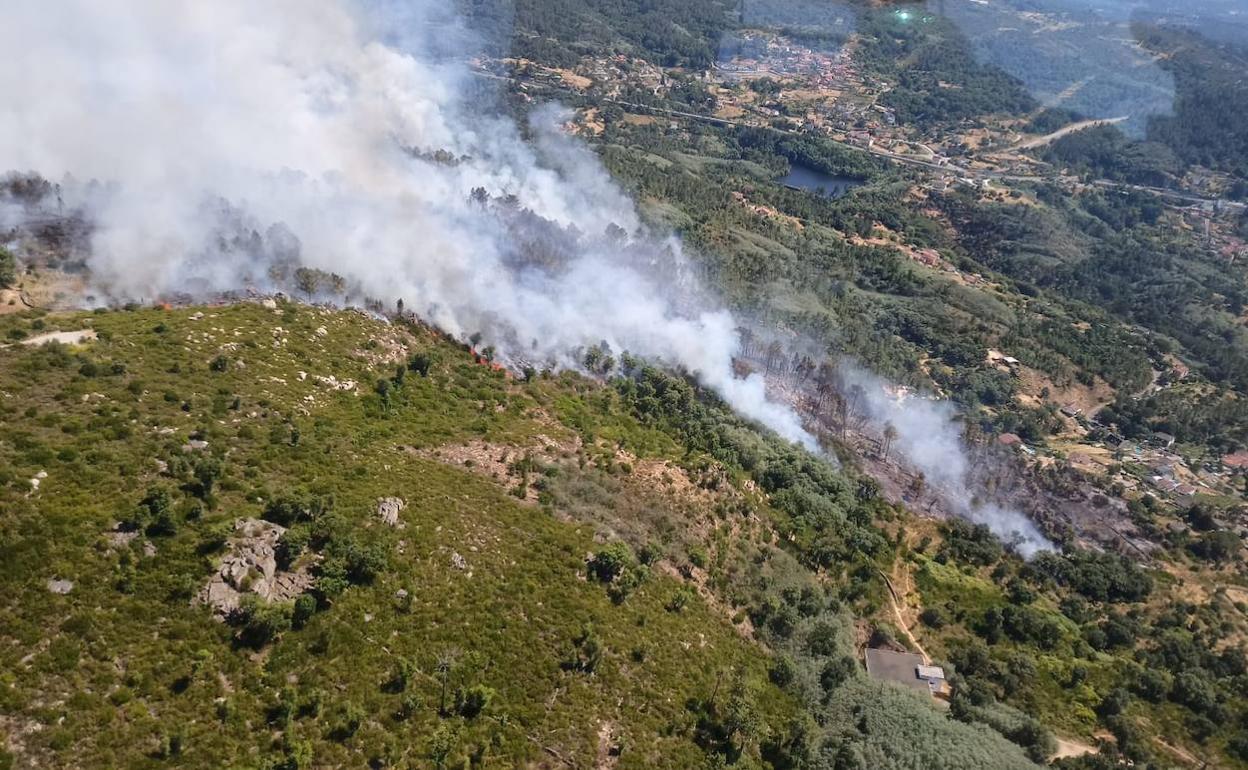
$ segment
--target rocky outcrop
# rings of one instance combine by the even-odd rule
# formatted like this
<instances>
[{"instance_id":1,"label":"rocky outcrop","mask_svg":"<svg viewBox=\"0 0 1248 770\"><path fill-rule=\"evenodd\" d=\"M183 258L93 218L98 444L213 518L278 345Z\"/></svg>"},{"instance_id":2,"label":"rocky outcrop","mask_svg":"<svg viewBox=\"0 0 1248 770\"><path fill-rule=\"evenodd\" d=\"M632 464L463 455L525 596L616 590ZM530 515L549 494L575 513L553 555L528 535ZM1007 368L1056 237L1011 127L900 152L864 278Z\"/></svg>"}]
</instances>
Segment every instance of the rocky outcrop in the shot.
<instances>
[{"instance_id":1,"label":"rocky outcrop","mask_svg":"<svg viewBox=\"0 0 1248 770\"><path fill-rule=\"evenodd\" d=\"M227 541L227 552L213 576L196 597L194 601L211 606L216 614L223 618L238 608L244 594L253 593L270 602L291 601L312 587L313 579L306 565L292 571L279 570L276 557L276 546L285 528L273 523L258 519L237 519L234 526L235 535Z\"/></svg>"},{"instance_id":2,"label":"rocky outcrop","mask_svg":"<svg viewBox=\"0 0 1248 770\"><path fill-rule=\"evenodd\" d=\"M377 514L386 526L396 527L400 526L399 514L407 506L403 499L395 497L386 497L378 499L377 508Z\"/></svg>"}]
</instances>

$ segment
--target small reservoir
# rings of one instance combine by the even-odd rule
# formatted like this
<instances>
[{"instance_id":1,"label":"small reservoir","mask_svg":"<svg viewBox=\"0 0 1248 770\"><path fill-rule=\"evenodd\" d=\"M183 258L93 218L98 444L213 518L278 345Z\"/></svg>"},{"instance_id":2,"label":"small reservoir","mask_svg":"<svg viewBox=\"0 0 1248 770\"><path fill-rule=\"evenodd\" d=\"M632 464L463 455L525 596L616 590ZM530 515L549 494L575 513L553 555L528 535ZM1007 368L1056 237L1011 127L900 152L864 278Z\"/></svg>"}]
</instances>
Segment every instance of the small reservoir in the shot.
<instances>
[{"instance_id":1,"label":"small reservoir","mask_svg":"<svg viewBox=\"0 0 1248 770\"><path fill-rule=\"evenodd\" d=\"M831 199L842 197L855 187L861 186L863 182L856 178L840 176L825 173L801 164L792 163L790 173L780 179L779 183L787 187L813 193Z\"/></svg>"}]
</instances>

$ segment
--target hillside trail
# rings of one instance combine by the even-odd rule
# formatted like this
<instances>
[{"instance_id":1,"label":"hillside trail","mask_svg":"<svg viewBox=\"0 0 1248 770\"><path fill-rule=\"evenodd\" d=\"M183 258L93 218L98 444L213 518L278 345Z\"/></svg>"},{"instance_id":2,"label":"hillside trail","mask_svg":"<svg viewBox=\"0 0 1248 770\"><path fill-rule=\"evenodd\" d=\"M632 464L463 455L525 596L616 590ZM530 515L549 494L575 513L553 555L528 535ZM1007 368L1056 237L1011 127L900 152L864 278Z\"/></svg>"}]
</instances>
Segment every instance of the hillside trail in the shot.
<instances>
[{"instance_id":1,"label":"hillside trail","mask_svg":"<svg viewBox=\"0 0 1248 770\"><path fill-rule=\"evenodd\" d=\"M1180 747L1167 742L1159 737L1153 737L1154 743L1161 747L1175 757L1184 762L1189 766L1203 768L1208 766L1208 763L1202 760Z\"/></svg>"},{"instance_id":2,"label":"hillside trail","mask_svg":"<svg viewBox=\"0 0 1248 770\"><path fill-rule=\"evenodd\" d=\"M96 331L89 329L74 331L50 332L30 337L20 341L20 344L27 346L38 346L54 342L66 345L77 345L97 339Z\"/></svg>"},{"instance_id":3,"label":"hillside trail","mask_svg":"<svg viewBox=\"0 0 1248 770\"><path fill-rule=\"evenodd\" d=\"M911 625L903 611L908 596L914 591L910 571L902 560L898 560L894 565L891 576L881 570L880 574L884 579L888 589L891 608L898 628L910 643L911 648L917 651L923 659L925 665L931 665L931 658L911 630Z\"/></svg>"},{"instance_id":4,"label":"hillside trail","mask_svg":"<svg viewBox=\"0 0 1248 770\"><path fill-rule=\"evenodd\" d=\"M32 347L45 345L53 342L70 346L81 345L96 339L96 331L89 329L64 332L50 332L26 338L13 343L0 345L0 349L22 346Z\"/></svg>"},{"instance_id":5,"label":"hillside trail","mask_svg":"<svg viewBox=\"0 0 1248 770\"><path fill-rule=\"evenodd\" d=\"M614 723L608 720L601 723L597 736L597 747L596 758L594 766L595 770L613 770L618 762L618 757L612 750L615 728Z\"/></svg>"},{"instance_id":6,"label":"hillside trail","mask_svg":"<svg viewBox=\"0 0 1248 770\"><path fill-rule=\"evenodd\" d=\"M1054 736L1057 748L1053 755L1051 755L1050 760L1066 758L1074 758L1086 755L1100 753L1097 747L1088 743L1072 739Z\"/></svg>"}]
</instances>

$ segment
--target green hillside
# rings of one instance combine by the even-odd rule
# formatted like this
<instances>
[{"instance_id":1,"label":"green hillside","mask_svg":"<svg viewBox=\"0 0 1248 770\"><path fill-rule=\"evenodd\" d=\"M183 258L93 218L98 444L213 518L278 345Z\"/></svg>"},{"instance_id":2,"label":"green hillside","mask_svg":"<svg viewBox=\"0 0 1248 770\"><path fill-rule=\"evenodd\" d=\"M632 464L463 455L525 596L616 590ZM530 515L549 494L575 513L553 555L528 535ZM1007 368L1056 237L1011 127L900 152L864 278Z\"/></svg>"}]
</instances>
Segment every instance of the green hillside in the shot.
<instances>
[{"instance_id":1,"label":"green hillside","mask_svg":"<svg viewBox=\"0 0 1248 770\"><path fill-rule=\"evenodd\" d=\"M5 337L33 343L55 331L94 331L76 344L13 344L0 351L5 433L0 443L1 714L10 742L2 766L237 767L616 766L788 765L821 750L802 688L779 674L746 615L717 598L776 583L804 586L798 636L823 634L816 620L837 606L790 554L775 547L765 501L740 477L665 431L638 423L616 391L572 375L516 381L419 325L287 303L4 317ZM986 729L959 724L900 691L885 698L866 684L853 657L823 703L885 724L900 717L915 734L899 744L889 732L830 749L906 765L915 736L983 747L977 767L998 767L993 756L1022 754ZM230 586L246 596L224 622L201 600L215 573L267 532L278 532L267 573L262 559ZM379 500L401 499L393 527L379 515ZM843 636L820 656L854 656L852 642Z\"/></svg>"},{"instance_id":2,"label":"green hillside","mask_svg":"<svg viewBox=\"0 0 1248 770\"><path fill-rule=\"evenodd\" d=\"M1025 768L1054 751L1050 728L1085 739L1107 726L1124 754L1157 757L1142 731L1163 724L1165 741L1202 740L1238 753L1238 625L1229 593L1201 603L1199 589L1117 557L1076 550L1023 563L981 528L924 522L880 499L878 485L852 468L838 471L740 420L691 383L625 356L609 384L568 373L513 377L413 320L272 301L200 308L9 314L2 318L0 446L0 543L3 766L385 767L638 766ZM950 708L867 678L859 661L864 645L925 649L948 670L955 688ZM1217 532L1193 541L1213 560Z\"/></svg>"},{"instance_id":3,"label":"green hillside","mask_svg":"<svg viewBox=\"0 0 1248 770\"><path fill-rule=\"evenodd\" d=\"M742 768L744 770L1248 770L1248 104L1243 48L1142 15L1131 26L1076 21L1066 2L920 3L917 0L457 0L451 4L376 2L248 25L255 8L178 16L139 7L119 32L25 8L10 18L19 71L68 73L50 87L10 78L9 162L0 167L0 768ZM1081 105L1118 87L1083 55L1044 79L1046 92L985 58L1005 37L1086 53L1092 45L1155 69L1173 114L1084 117ZM806 451L746 419L686 367L727 364L778 409L790 408L822 454ZM699 325L673 324L650 349L677 351L662 361L557 340L637 340L649 326L710 309ZM405 312L399 291L461 324L487 318L471 347ZM562 372L499 364L531 348L558 355ZM151 136L144 114L213 134ZM1007 50L1023 71L1054 66L1025 47ZM82 165L79 146L109 146L108 163ZM941 667L938 695L919 679L917 663ZM171 306L120 305L129 290ZM243 171L267 147L275 168ZM77 92L74 72L106 73Z\"/></svg>"},{"instance_id":4,"label":"green hillside","mask_svg":"<svg viewBox=\"0 0 1248 770\"><path fill-rule=\"evenodd\" d=\"M619 767L701 762L692 700L708 699L722 678L718 711L747 703L765 723L782 725L794 703L765 681L763 653L697 600L669 612L678 581L654 573L619 605L586 572L585 554L596 548L590 529L560 522L466 470L411 451L466 440L522 443L543 431L563 436L567 429L541 421L546 385L518 386L426 333L396 328L352 313L243 305L172 313L149 311L56 318L64 329L91 325L100 338L81 347L18 347L3 351L2 537L3 712L23 737L7 765L145 766L173 754L184 767L304 766L311 755L318 764L458 763L468 756L498 767L562 757L582 765L609 746L620 745ZM305 527L322 556L313 606L269 604L231 625L191 602L225 551L236 519L274 517L281 501L333 500ZM422 352L431 358L428 377L412 372L382 398L372 384ZM376 500L402 497L401 528L386 527L375 513ZM349 392L314 382L318 375L363 383ZM126 520L146 528L127 543L113 531ZM164 491L169 513L138 513ZM64 596L48 591L51 578L73 581ZM489 695L479 714L464 698ZM37 493L26 480L46 471ZM193 436L207 447L183 452Z\"/></svg>"}]
</instances>

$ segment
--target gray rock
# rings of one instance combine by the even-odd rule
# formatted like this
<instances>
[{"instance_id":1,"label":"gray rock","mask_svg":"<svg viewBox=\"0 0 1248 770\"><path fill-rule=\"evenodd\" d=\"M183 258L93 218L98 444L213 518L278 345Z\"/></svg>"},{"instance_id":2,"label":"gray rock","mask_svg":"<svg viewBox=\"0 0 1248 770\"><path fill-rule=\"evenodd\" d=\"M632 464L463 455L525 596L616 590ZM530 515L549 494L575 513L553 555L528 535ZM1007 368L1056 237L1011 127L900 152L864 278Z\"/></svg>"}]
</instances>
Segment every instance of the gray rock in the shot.
<instances>
[{"instance_id":1,"label":"gray rock","mask_svg":"<svg viewBox=\"0 0 1248 770\"><path fill-rule=\"evenodd\" d=\"M308 590L313 585L313 578L306 567L293 571L281 571L276 563L275 546L286 528L273 523L258 519L240 519L235 522L235 535L229 542L228 550L212 577L196 598L198 602L211 606L219 617L226 617L239 606L245 593L253 593L270 602L292 600Z\"/></svg>"},{"instance_id":2,"label":"gray rock","mask_svg":"<svg viewBox=\"0 0 1248 770\"><path fill-rule=\"evenodd\" d=\"M111 549L122 549L127 547L137 538L139 533L137 531L120 529L120 525L114 525L113 529L106 534Z\"/></svg>"},{"instance_id":3,"label":"gray rock","mask_svg":"<svg viewBox=\"0 0 1248 770\"><path fill-rule=\"evenodd\" d=\"M386 497L378 500L377 509L377 514L387 526L395 527L399 525L399 513L406 508L406 504L403 499L395 497Z\"/></svg>"},{"instance_id":4,"label":"gray rock","mask_svg":"<svg viewBox=\"0 0 1248 770\"><path fill-rule=\"evenodd\" d=\"M48 579L47 584L48 590L56 594L64 595L70 593L75 585L72 581L61 579Z\"/></svg>"}]
</instances>

